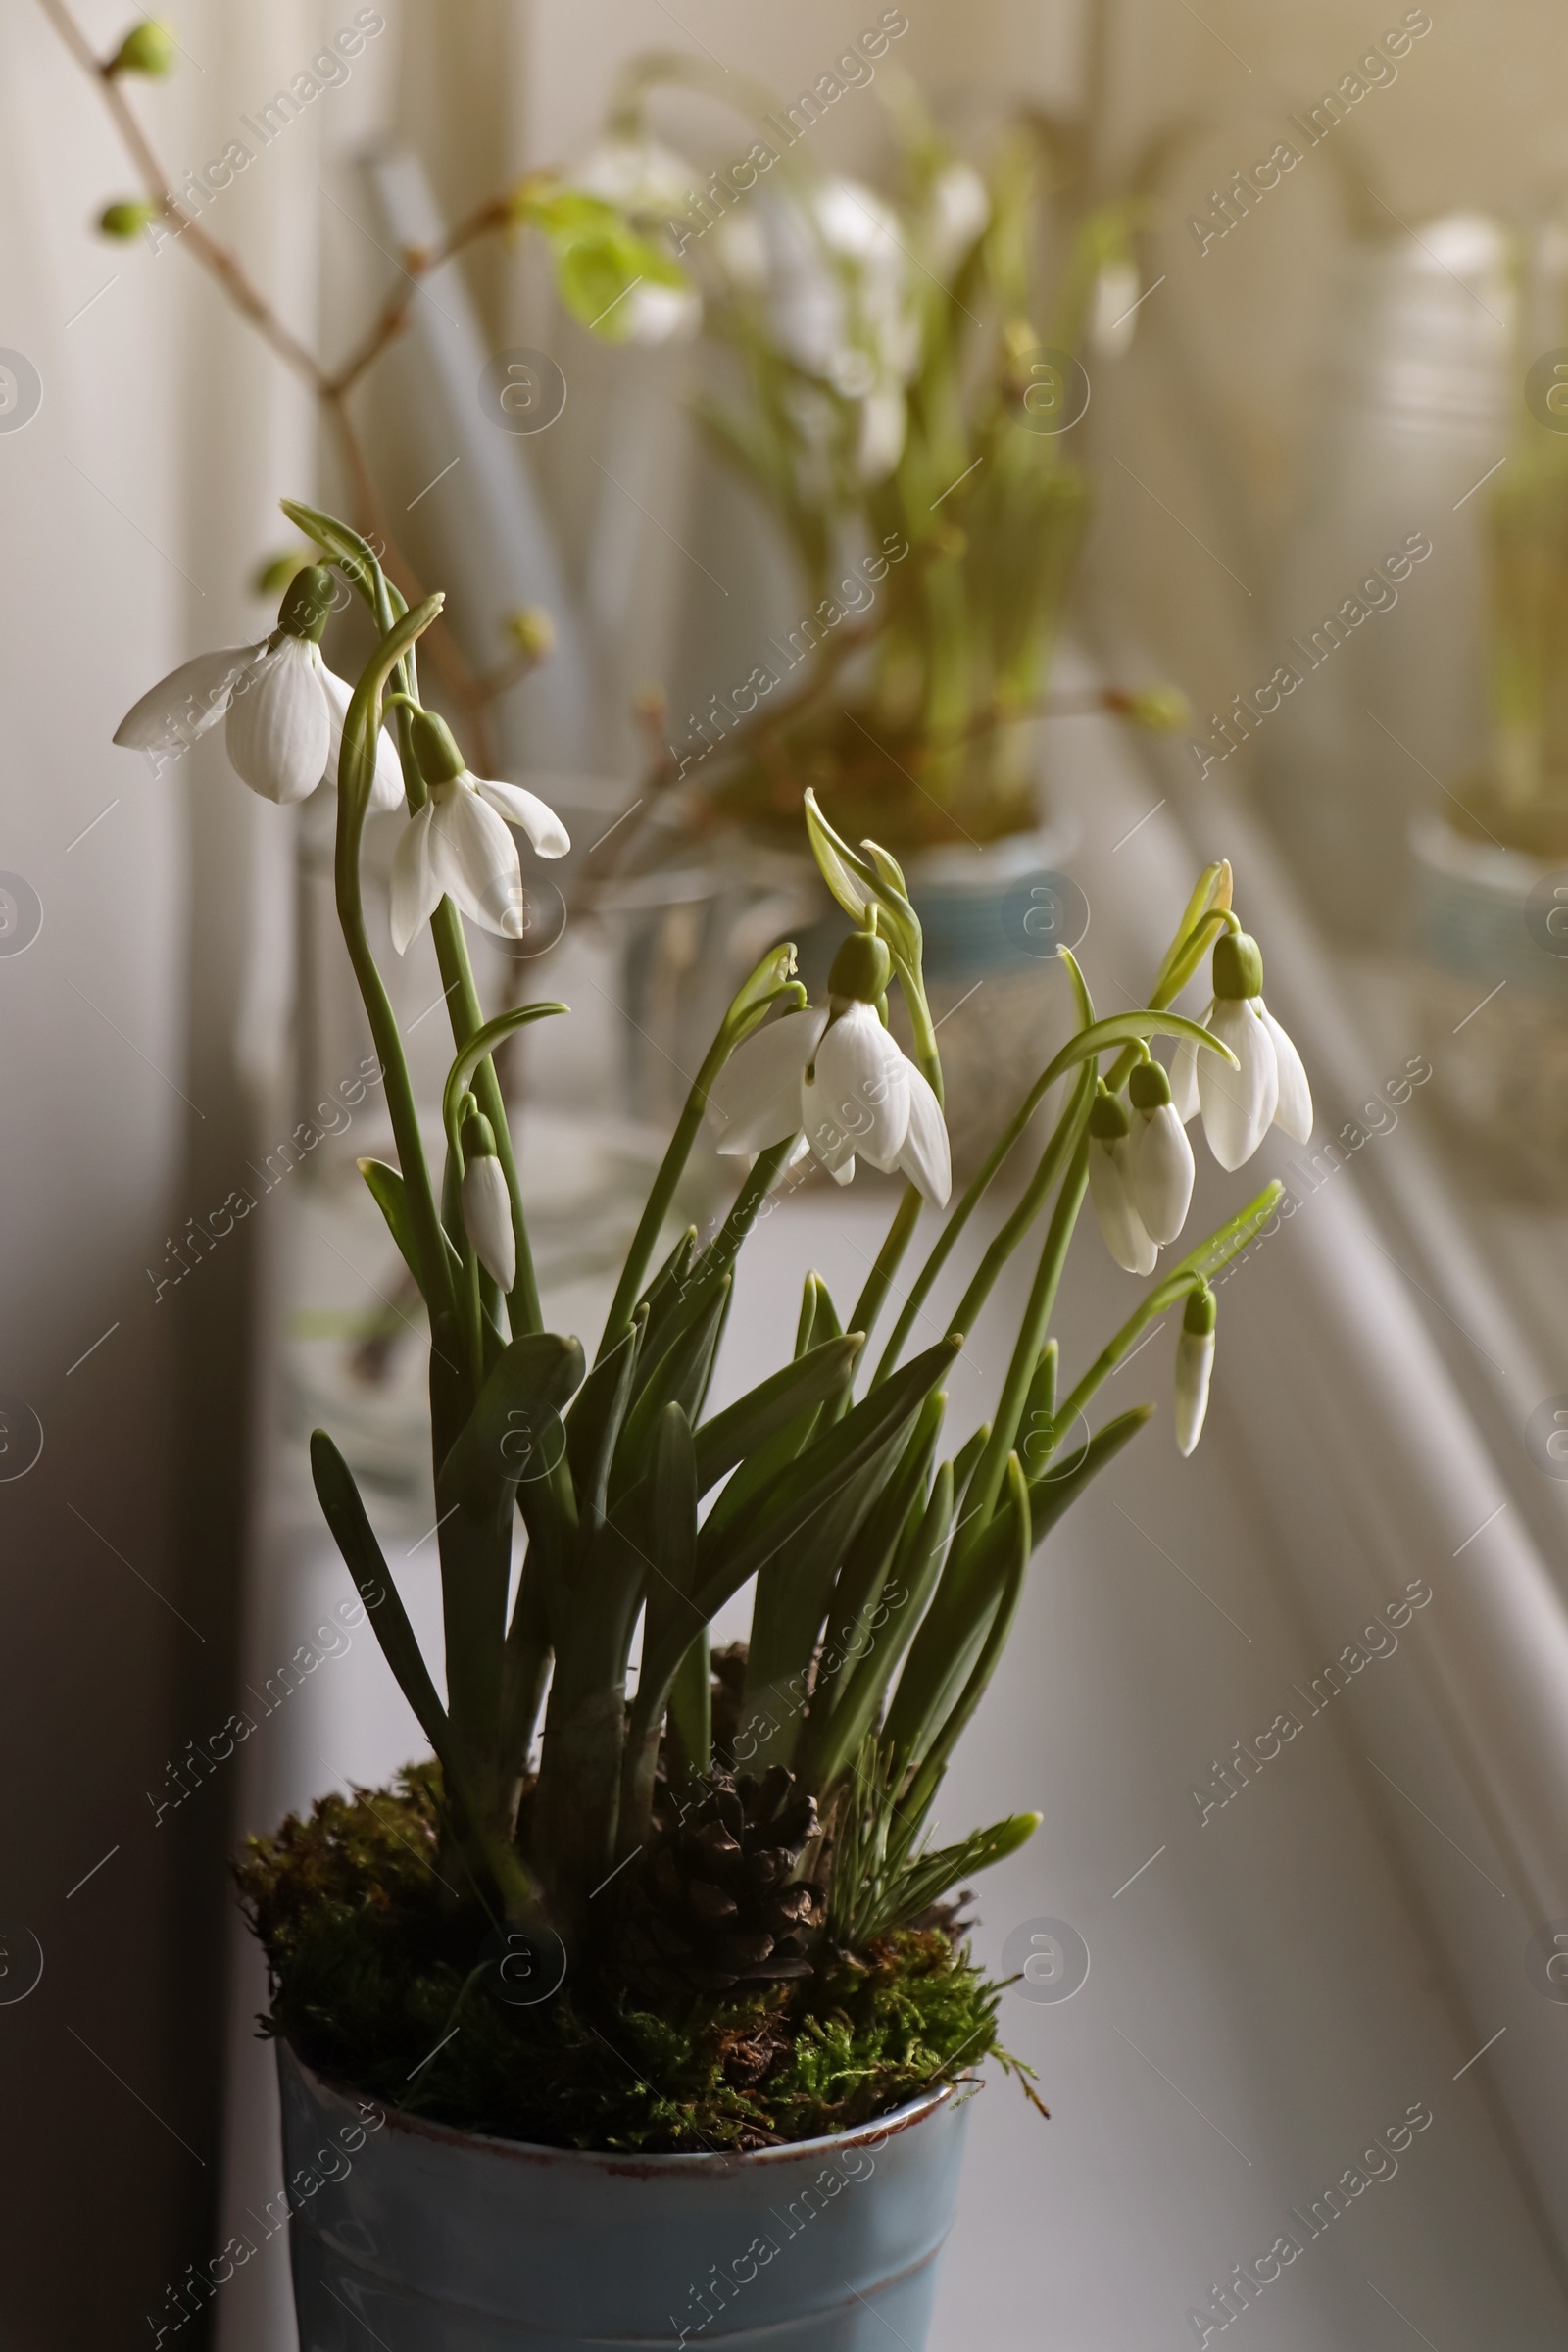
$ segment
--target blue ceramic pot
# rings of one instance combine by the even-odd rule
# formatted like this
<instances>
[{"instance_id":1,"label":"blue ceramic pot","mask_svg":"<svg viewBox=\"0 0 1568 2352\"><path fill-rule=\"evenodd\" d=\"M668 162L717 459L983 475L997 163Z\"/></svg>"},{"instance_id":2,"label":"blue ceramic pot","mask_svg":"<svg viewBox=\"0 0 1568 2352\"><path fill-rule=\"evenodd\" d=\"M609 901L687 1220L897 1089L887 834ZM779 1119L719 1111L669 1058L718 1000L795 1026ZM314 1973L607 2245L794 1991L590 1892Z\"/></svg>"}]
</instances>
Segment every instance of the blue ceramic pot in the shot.
<instances>
[{"instance_id":1,"label":"blue ceramic pot","mask_svg":"<svg viewBox=\"0 0 1568 2352\"><path fill-rule=\"evenodd\" d=\"M937 2258L955 2214L966 2097L946 2087L855 2132L751 2154L627 2156L561 2150L463 2132L381 2108L325 2084L278 2043L284 2158L292 2207L291 2251L301 2352L360 2352L372 2339L408 2352L625 2352L702 2343L778 2352L878 2352L891 2341L921 2352L929 2328Z\"/></svg>"}]
</instances>

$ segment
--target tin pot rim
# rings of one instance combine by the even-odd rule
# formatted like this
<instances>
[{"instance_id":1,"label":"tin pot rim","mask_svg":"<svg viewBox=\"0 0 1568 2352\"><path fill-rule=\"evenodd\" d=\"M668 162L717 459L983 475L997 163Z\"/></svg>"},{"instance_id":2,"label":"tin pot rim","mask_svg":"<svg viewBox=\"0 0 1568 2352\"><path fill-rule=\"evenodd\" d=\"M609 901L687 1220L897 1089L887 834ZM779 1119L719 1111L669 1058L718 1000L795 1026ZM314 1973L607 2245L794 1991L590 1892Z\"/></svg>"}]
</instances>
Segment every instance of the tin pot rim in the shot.
<instances>
[{"instance_id":1,"label":"tin pot rim","mask_svg":"<svg viewBox=\"0 0 1568 2352\"><path fill-rule=\"evenodd\" d=\"M387 2125L411 2137L438 2145L485 2150L503 2159L531 2165L560 2164L644 2178L707 2172L718 2178L797 2161L816 2162L839 2150L885 2145L889 2138L916 2127L956 2099L958 2084L946 2083L883 2115L847 2131L753 2151L717 2151L708 2153L615 2151L567 2148L508 2138L450 2126L373 2101L384 2113ZM278 2035L278 2049L315 2097L350 2097L364 2104L368 2094L316 2074L285 2036ZM965 2097L984 2087L984 2079L976 2076L966 2083Z\"/></svg>"}]
</instances>

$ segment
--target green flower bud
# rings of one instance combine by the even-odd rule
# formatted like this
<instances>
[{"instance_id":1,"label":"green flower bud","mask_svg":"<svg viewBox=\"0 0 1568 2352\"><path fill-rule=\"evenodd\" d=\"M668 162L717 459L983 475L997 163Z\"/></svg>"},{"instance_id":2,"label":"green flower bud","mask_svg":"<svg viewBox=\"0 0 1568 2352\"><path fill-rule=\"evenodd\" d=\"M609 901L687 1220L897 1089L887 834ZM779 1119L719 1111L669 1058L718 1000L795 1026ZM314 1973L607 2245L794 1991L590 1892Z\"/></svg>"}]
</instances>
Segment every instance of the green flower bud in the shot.
<instances>
[{"instance_id":1,"label":"green flower bud","mask_svg":"<svg viewBox=\"0 0 1568 2352\"><path fill-rule=\"evenodd\" d=\"M1127 1107L1119 1096L1111 1094L1102 1079L1097 1082L1096 1098L1091 1107L1088 1125L1090 1136L1110 1144L1130 1134L1131 1122Z\"/></svg>"},{"instance_id":2,"label":"green flower bud","mask_svg":"<svg viewBox=\"0 0 1568 2352\"><path fill-rule=\"evenodd\" d=\"M419 768L427 784L434 785L451 781L465 772L466 764L446 722L434 712L422 710L413 717L413 745Z\"/></svg>"},{"instance_id":3,"label":"green flower bud","mask_svg":"<svg viewBox=\"0 0 1568 2352\"><path fill-rule=\"evenodd\" d=\"M1259 997L1262 992L1262 967L1260 952L1255 940L1244 932L1226 932L1221 935L1214 948L1212 966L1213 985L1215 998L1239 1000Z\"/></svg>"},{"instance_id":4,"label":"green flower bud","mask_svg":"<svg viewBox=\"0 0 1568 2352\"><path fill-rule=\"evenodd\" d=\"M279 608L278 626L283 633L308 641L319 642L335 600L335 589L332 573L323 565L307 564L294 574L287 585Z\"/></svg>"},{"instance_id":5,"label":"green flower bud","mask_svg":"<svg viewBox=\"0 0 1568 2352\"><path fill-rule=\"evenodd\" d=\"M1141 1110L1153 1111L1172 1102L1172 1092L1167 1072L1158 1061L1148 1059L1136 1064L1129 1075L1128 1092L1132 1105Z\"/></svg>"},{"instance_id":6,"label":"green flower bud","mask_svg":"<svg viewBox=\"0 0 1568 2352\"><path fill-rule=\"evenodd\" d=\"M178 47L169 26L161 21L145 20L131 27L106 70L112 74L132 73L154 77L165 77L173 71L177 61Z\"/></svg>"},{"instance_id":7,"label":"green flower bud","mask_svg":"<svg viewBox=\"0 0 1568 2352\"><path fill-rule=\"evenodd\" d=\"M1177 688L1168 685L1130 691L1113 690L1106 698L1107 706L1133 726L1150 733L1176 733L1188 730L1192 722L1192 707L1187 697Z\"/></svg>"},{"instance_id":8,"label":"green flower bud","mask_svg":"<svg viewBox=\"0 0 1568 2352\"><path fill-rule=\"evenodd\" d=\"M1206 1287L1189 1294L1184 1312L1183 1330L1197 1339L1215 1332L1217 1321L1217 1301L1213 1289Z\"/></svg>"},{"instance_id":9,"label":"green flower bud","mask_svg":"<svg viewBox=\"0 0 1568 2352\"><path fill-rule=\"evenodd\" d=\"M497 1156L493 1127L487 1117L475 1107L466 1113L462 1123L461 1135L465 1159L470 1162L476 1159Z\"/></svg>"},{"instance_id":10,"label":"green flower bud","mask_svg":"<svg viewBox=\"0 0 1568 2352\"><path fill-rule=\"evenodd\" d=\"M846 938L837 952L829 975L829 996L875 1004L885 994L892 971L891 956L884 942L875 933L857 931Z\"/></svg>"},{"instance_id":11,"label":"green flower bud","mask_svg":"<svg viewBox=\"0 0 1568 2352\"><path fill-rule=\"evenodd\" d=\"M270 557L258 565L251 582L252 592L259 598L280 597L297 575L311 561L309 555L300 551Z\"/></svg>"},{"instance_id":12,"label":"green flower bud","mask_svg":"<svg viewBox=\"0 0 1568 2352\"><path fill-rule=\"evenodd\" d=\"M109 205L100 217L98 224L101 234L121 240L130 240L141 234L151 222L161 218L160 208L143 200L121 200Z\"/></svg>"},{"instance_id":13,"label":"green flower bud","mask_svg":"<svg viewBox=\"0 0 1568 2352\"><path fill-rule=\"evenodd\" d=\"M542 662L554 652L557 642L557 631L552 615L541 606L524 606L508 612L503 625L507 635L518 654L533 662Z\"/></svg>"}]
</instances>

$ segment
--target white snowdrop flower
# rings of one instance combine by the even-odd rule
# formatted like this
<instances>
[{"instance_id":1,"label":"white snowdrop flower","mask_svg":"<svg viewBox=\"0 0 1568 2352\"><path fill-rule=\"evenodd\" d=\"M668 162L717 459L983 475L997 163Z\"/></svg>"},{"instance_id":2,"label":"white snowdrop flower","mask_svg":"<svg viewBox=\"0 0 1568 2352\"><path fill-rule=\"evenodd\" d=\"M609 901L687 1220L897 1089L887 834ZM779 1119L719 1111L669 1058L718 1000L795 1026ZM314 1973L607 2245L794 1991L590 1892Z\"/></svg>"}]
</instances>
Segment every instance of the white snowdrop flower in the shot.
<instances>
[{"instance_id":1,"label":"white snowdrop flower","mask_svg":"<svg viewBox=\"0 0 1568 2352\"><path fill-rule=\"evenodd\" d=\"M615 134L599 141L571 167L566 176L571 185L638 217L663 220L682 211L701 178L696 167L681 154L652 136Z\"/></svg>"},{"instance_id":2,"label":"white snowdrop flower","mask_svg":"<svg viewBox=\"0 0 1568 2352\"><path fill-rule=\"evenodd\" d=\"M1140 298L1140 275L1135 264L1127 257L1105 263L1097 276L1089 328L1091 351L1102 358L1117 358L1131 346L1136 329L1136 307Z\"/></svg>"},{"instance_id":3,"label":"white snowdrop flower","mask_svg":"<svg viewBox=\"0 0 1568 2352\"><path fill-rule=\"evenodd\" d=\"M1134 1197L1131 1121L1127 1106L1101 1082L1089 1115L1088 1175L1090 1194L1105 1244L1116 1263L1131 1274L1148 1275L1157 1263L1157 1247L1145 1226Z\"/></svg>"},{"instance_id":4,"label":"white snowdrop flower","mask_svg":"<svg viewBox=\"0 0 1568 2352\"><path fill-rule=\"evenodd\" d=\"M626 324L613 339L646 346L687 342L694 338L702 322L702 301L695 287L665 285L645 280L631 286L619 310L610 314L616 328L624 317Z\"/></svg>"},{"instance_id":5,"label":"white snowdrop flower","mask_svg":"<svg viewBox=\"0 0 1568 2352\"><path fill-rule=\"evenodd\" d=\"M1255 940L1239 931L1220 935L1213 954L1214 996L1200 1022L1236 1055L1237 1067L1184 1040L1178 1048L1170 1073L1174 1105L1184 1123L1201 1109L1205 1135L1216 1161L1227 1170L1236 1170L1255 1152L1271 1124L1279 1124L1293 1139L1304 1144L1312 1132L1313 1108L1305 1072L1295 1045L1263 1004L1261 957Z\"/></svg>"},{"instance_id":6,"label":"white snowdrop flower","mask_svg":"<svg viewBox=\"0 0 1568 2352\"><path fill-rule=\"evenodd\" d=\"M868 485L883 481L894 471L904 452L907 423L906 400L902 385L892 381L873 388L861 401L857 450L857 469L861 480Z\"/></svg>"},{"instance_id":7,"label":"white snowdrop flower","mask_svg":"<svg viewBox=\"0 0 1568 2352\"><path fill-rule=\"evenodd\" d=\"M709 1106L723 1126L720 1153L756 1152L804 1132L805 1145L839 1183L851 1182L858 1156L886 1173L899 1169L937 1206L945 1205L951 1191L951 1151L946 1126L934 1090L884 1027L876 1007L892 971L886 946L872 934L855 933L841 945L829 977L829 1007L801 1010L765 1025L736 1051L710 1092Z\"/></svg>"},{"instance_id":8,"label":"white snowdrop flower","mask_svg":"<svg viewBox=\"0 0 1568 2352\"><path fill-rule=\"evenodd\" d=\"M956 160L944 167L933 183L927 199L926 249L933 267L944 277L968 254L991 220L991 200L981 173L966 162Z\"/></svg>"},{"instance_id":9,"label":"white snowdrop flower","mask_svg":"<svg viewBox=\"0 0 1568 2352\"><path fill-rule=\"evenodd\" d=\"M1176 1350L1174 1382L1174 1432L1178 1449L1184 1457L1190 1456L1199 1442L1206 1412L1214 1357L1217 1304L1213 1292L1207 1288L1189 1295Z\"/></svg>"},{"instance_id":10,"label":"white snowdrop flower","mask_svg":"<svg viewBox=\"0 0 1568 2352\"><path fill-rule=\"evenodd\" d=\"M1160 1063L1145 1059L1134 1066L1127 1085L1132 1121L1126 1155L1132 1200L1150 1239L1161 1247L1177 1239L1185 1223L1196 1177L1195 1159L1186 1130L1173 1105L1169 1078Z\"/></svg>"},{"instance_id":11,"label":"white snowdrop flower","mask_svg":"<svg viewBox=\"0 0 1568 2352\"><path fill-rule=\"evenodd\" d=\"M525 903L518 853L509 824L520 826L541 858L560 858L571 848L567 831L545 802L523 788L477 778L468 771L448 727L436 714L421 710L414 719L415 748L428 790L427 802L411 819L393 855L390 910L392 942L400 955L446 896L481 926L508 938L524 936Z\"/></svg>"},{"instance_id":12,"label":"white snowdrop flower","mask_svg":"<svg viewBox=\"0 0 1568 2352\"><path fill-rule=\"evenodd\" d=\"M159 766L185 750L220 718L226 717L225 749L240 778L258 794L283 806L297 803L336 774L344 723L354 690L324 664L318 641L333 604L334 582L325 567L312 565L297 574L285 593L274 634L259 643L202 655L178 667L133 706L115 732L115 744L147 751ZM384 727L379 736L370 808L391 809L403 802L404 786L396 749Z\"/></svg>"},{"instance_id":13,"label":"white snowdrop flower","mask_svg":"<svg viewBox=\"0 0 1568 2352\"><path fill-rule=\"evenodd\" d=\"M482 1265L503 1293L510 1293L515 1280L516 1250L511 1200L504 1172L496 1152L493 1129L484 1114L472 1111L463 1124L462 1139L466 1165L460 1191L463 1224Z\"/></svg>"}]
</instances>

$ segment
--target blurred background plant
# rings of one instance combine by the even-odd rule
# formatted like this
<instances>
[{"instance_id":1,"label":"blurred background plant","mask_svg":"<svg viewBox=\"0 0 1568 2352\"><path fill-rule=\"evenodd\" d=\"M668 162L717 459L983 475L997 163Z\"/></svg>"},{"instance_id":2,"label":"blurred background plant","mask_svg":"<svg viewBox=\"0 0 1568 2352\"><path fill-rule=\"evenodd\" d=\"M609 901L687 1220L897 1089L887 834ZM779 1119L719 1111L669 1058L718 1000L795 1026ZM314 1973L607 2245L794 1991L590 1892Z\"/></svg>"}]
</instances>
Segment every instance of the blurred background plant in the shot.
<instances>
[{"instance_id":1,"label":"blurred background plant","mask_svg":"<svg viewBox=\"0 0 1568 2352\"><path fill-rule=\"evenodd\" d=\"M749 680L741 714L714 696L679 764L712 764L696 785L708 812L797 839L804 792L812 787L836 824L906 848L989 843L1038 825L1039 723L1091 499L1087 474L1069 437L1089 403L1082 352L1112 356L1131 341L1139 299L1135 201L1088 195L1081 140L1041 113L1023 112L992 134L977 166L939 127L913 78L886 66L877 85L893 129L892 195L826 170L769 91L686 56L646 55L622 74L605 138L576 168L583 184L623 205L650 238L662 232L695 273L714 361L696 402L708 443L752 490L794 562L804 618ZM730 173L702 171L654 134L649 102L673 83L739 107L761 136ZM1121 696L1111 707L1156 730L1186 722L1180 696Z\"/></svg>"}]
</instances>

